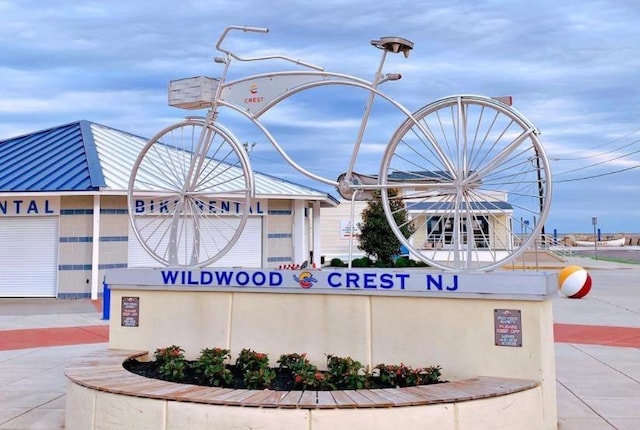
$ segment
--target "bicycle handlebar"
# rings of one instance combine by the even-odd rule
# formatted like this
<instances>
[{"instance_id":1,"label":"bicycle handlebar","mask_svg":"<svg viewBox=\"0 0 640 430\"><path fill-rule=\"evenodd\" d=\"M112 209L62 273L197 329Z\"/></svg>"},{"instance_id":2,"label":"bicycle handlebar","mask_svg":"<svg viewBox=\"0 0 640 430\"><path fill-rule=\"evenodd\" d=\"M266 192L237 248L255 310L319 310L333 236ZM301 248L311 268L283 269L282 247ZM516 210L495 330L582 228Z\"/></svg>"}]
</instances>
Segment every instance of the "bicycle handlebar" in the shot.
<instances>
[{"instance_id":1,"label":"bicycle handlebar","mask_svg":"<svg viewBox=\"0 0 640 430\"><path fill-rule=\"evenodd\" d=\"M279 59L291 62L295 64L320 71L324 71L323 67L314 65L306 62L281 55L266 56L258 57L241 57L221 47L222 42L231 30L239 30L245 32L268 33L270 29L261 27L237 26L227 26L219 38L216 44L216 49L239 61L253 61L275 59Z\"/></svg>"},{"instance_id":2,"label":"bicycle handlebar","mask_svg":"<svg viewBox=\"0 0 640 430\"><path fill-rule=\"evenodd\" d=\"M223 32L220 36L216 44L216 49L222 52L229 53L228 51L222 49L220 46L222 42L228 33L232 30L240 30L244 32L248 32L267 33L269 32L268 28L259 27L239 26L227 26Z\"/></svg>"}]
</instances>

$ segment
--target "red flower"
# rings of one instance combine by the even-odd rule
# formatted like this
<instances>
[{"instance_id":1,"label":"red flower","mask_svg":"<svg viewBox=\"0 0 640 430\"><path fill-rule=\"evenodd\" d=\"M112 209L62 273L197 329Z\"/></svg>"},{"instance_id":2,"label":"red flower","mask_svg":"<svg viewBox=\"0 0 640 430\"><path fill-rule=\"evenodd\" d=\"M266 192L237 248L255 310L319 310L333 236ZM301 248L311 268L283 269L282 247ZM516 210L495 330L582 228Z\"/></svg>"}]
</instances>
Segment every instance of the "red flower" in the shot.
<instances>
[{"instance_id":1,"label":"red flower","mask_svg":"<svg viewBox=\"0 0 640 430\"><path fill-rule=\"evenodd\" d=\"M297 384L301 384L303 380L303 377L300 375L296 375L294 379L295 383Z\"/></svg>"},{"instance_id":2,"label":"red flower","mask_svg":"<svg viewBox=\"0 0 640 430\"><path fill-rule=\"evenodd\" d=\"M316 371L315 376L316 381L322 381L324 379L324 375L320 372L317 372Z\"/></svg>"}]
</instances>

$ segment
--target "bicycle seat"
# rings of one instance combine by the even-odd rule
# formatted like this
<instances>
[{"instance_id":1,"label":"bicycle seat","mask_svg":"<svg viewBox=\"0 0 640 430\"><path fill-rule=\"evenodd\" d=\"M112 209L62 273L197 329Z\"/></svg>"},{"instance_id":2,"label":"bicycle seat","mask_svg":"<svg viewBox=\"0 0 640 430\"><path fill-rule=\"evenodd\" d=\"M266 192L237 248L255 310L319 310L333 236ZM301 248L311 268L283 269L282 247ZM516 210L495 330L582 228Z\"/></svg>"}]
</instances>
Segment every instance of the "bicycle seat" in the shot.
<instances>
[{"instance_id":1,"label":"bicycle seat","mask_svg":"<svg viewBox=\"0 0 640 430\"><path fill-rule=\"evenodd\" d=\"M406 58L408 58L410 50L413 49L414 43L406 39L400 37L394 36L388 37L383 37L378 40L372 40L370 44L380 49L383 49L389 52L396 53L402 52Z\"/></svg>"}]
</instances>

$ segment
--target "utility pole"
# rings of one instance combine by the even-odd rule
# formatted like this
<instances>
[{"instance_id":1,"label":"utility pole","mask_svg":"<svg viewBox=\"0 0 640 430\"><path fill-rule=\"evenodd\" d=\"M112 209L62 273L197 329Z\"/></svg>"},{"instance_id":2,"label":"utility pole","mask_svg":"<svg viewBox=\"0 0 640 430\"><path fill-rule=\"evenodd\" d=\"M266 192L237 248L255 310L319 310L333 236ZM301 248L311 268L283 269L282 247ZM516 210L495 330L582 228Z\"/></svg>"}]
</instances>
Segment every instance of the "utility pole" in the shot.
<instances>
[{"instance_id":1,"label":"utility pole","mask_svg":"<svg viewBox=\"0 0 640 430\"><path fill-rule=\"evenodd\" d=\"M598 258L597 247L598 244L597 243L598 239L596 233L597 221L597 217L592 217L592 221L594 232L594 244L595 256L595 260L599 259Z\"/></svg>"}]
</instances>

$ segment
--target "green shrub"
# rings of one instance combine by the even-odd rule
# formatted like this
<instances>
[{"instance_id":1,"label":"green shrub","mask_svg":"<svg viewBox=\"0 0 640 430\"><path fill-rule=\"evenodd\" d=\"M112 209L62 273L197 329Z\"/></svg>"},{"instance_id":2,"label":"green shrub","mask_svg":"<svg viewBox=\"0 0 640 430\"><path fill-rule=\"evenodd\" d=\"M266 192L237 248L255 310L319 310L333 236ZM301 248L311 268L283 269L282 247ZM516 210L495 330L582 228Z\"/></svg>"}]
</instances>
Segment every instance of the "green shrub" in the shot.
<instances>
[{"instance_id":1,"label":"green shrub","mask_svg":"<svg viewBox=\"0 0 640 430\"><path fill-rule=\"evenodd\" d=\"M367 381L367 375L363 365L350 357L343 358L332 355L327 355L327 385L334 389L339 386L343 389L362 389L366 387Z\"/></svg>"},{"instance_id":2,"label":"green shrub","mask_svg":"<svg viewBox=\"0 0 640 430\"><path fill-rule=\"evenodd\" d=\"M232 373L227 367L227 362L230 358L230 350L219 348L206 348L201 351L200 356L192 366L198 379L210 385L223 387L230 386L233 379Z\"/></svg>"},{"instance_id":3,"label":"green shrub","mask_svg":"<svg viewBox=\"0 0 640 430\"><path fill-rule=\"evenodd\" d=\"M362 258L353 259L352 262L352 267L370 267L373 265L373 261L368 257L360 257Z\"/></svg>"},{"instance_id":4,"label":"green shrub","mask_svg":"<svg viewBox=\"0 0 640 430\"><path fill-rule=\"evenodd\" d=\"M263 389L270 388L271 385L276 376L275 371L269 367L269 359L267 354L255 352L249 349L243 349L240 353L236 361L236 365L243 376L245 385L249 389Z\"/></svg>"},{"instance_id":5,"label":"green shrub","mask_svg":"<svg viewBox=\"0 0 640 430\"><path fill-rule=\"evenodd\" d=\"M413 261L408 258L404 257L399 257L395 262L395 266L399 268L407 267L411 267L415 265Z\"/></svg>"},{"instance_id":6,"label":"green shrub","mask_svg":"<svg viewBox=\"0 0 640 430\"><path fill-rule=\"evenodd\" d=\"M327 380L325 372L318 371L317 366L310 363L305 354L283 354L278 361L281 370L288 370L293 380L294 388L305 390L319 390L327 387Z\"/></svg>"},{"instance_id":7,"label":"green shrub","mask_svg":"<svg viewBox=\"0 0 640 430\"><path fill-rule=\"evenodd\" d=\"M333 258L332 260L331 258L330 265L332 267L346 267L347 265L339 258Z\"/></svg>"},{"instance_id":8,"label":"green shrub","mask_svg":"<svg viewBox=\"0 0 640 430\"><path fill-rule=\"evenodd\" d=\"M401 363L400 365L392 365L380 364L374 367L373 375L379 378L380 383L386 386L405 387L431 384L438 383L441 375L441 369L438 365L426 368L418 368L414 369Z\"/></svg>"},{"instance_id":9,"label":"green shrub","mask_svg":"<svg viewBox=\"0 0 640 430\"><path fill-rule=\"evenodd\" d=\"M420 384L435 384L441 382L440 380L442 368L437 365L435 366L431 366L423 369L422 375L420 380Z\"/></svg>"},{"instance_id":10,"label":"green shrub","mask_svg":"<svg viewBox=\"0 0 640 430\"><path fill-rule=\"evenodd\" d=\"M299 390L354 390L368 388L381 388L423 385L440 383L441 367L437 366L413 369L403 364L397 365L379 364L371 370L350 357L339 357L327 354L327 371L322 371L309 362L306 354L283 354L278 361L279 369L270 368L267 354L244 349L239 353L234 366L229 366L230 351L222 348L206 348L202 350L199 358L191 362L185 360L183 349L175 345L155 350L155 362L139 362L135 360L127 360L123 366L133 372L149 377L154 377L174 382L226 387L254 389Z\"/></svg>"},{"instance_id":11,"label":"green shrub","mask_svg":"<svg viewBox=\"0 0 640 430\"><path fill-rule=\"evenodd\" d=\"M174 382L182 382L185 377L185 371L187 367L187 363L184 356L184 350L178 346L174 345L164 348L159 348L154 351L155 359L158 365L158 372L163 379Z\"/></svg>"},{"instance_id":12,"label":"green shrub","mask_svg":"<svg viewBox=\"0 0 640 430\"><path fill-rule=\"evenodd\" d=\"M415 370L410 367L403 364L397 365L392 365L379 364L375 368L378 372L381 383L392 386L401 387L414 386L418 385L419 377L419 369Z\"/></svg>"}]
</instances>

